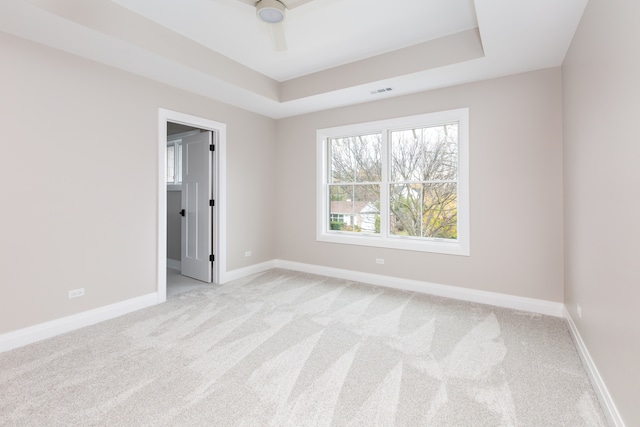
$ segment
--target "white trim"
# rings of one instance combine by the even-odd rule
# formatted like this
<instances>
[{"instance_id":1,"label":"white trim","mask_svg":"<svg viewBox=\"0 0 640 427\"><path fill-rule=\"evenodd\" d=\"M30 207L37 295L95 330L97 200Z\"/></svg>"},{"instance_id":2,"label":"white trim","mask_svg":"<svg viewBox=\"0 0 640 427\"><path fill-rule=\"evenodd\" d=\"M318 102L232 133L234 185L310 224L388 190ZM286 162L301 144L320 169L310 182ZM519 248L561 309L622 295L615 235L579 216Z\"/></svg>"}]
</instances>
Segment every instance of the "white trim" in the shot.
<instances>
[{"instance_id":1,"label":"white trim","mask_svg":"<svg viewBox=\"0 0 640 427\"><path fill-rule=\"evenodd\" d=\"M469 107L377 121L316 130L316 240L324 242L427 252L464 256L470 256L470 208L469 185ZM458 142L458 177L457 182L458 240L444 239L408 238L389 235L387 223L389 218L383 218L385 211L388 215L388 204L389 196L387 190L389 174L387 169L388 151L388 132L415 127L433 126L455 122L459 123ZM352 233L329 230L328 218L330 213L328 187L329 178L328 139L353 135L362 135L382 132L383 155L380 210L381 214L379 234Z\"/></svg>"},{"instance_id":2,"label":"white trim","mask_svg":"<svg viewBox=\"0 0 640 427\"><path fill-rule=\"evenodd\" d=\"M167 258L166 263L167 261L167 268L180 271L181 269L181 261Z\"/></svg>"},{"instance_id":3,"label":"white trim","mask_svg":"<svg viewBox=\"0 0 640 427\"><path fill-rule=\"evenodd\" d=\"M195 127L202 129L214 131L217 135L214 171L214 196L216 200L216 213L213 226L215 239L216 274L213 278L213 283L224 283L226 279L226 141L226 124L203 118L165 109L159 107L158 114L158 162L157 191L158 195L157 216L157 278L158 302L166 302L166 250L167 198L166 167L167 121Z\"/></svg>"},{"instance_id":4,"label":"white trim","mask_svg":"<svg viewBox=\"0 0 640 427\"><path fill-rule=\"evenodd\" d=\"M380 286L423 293L461 300L497 306L558 317L563 317L563 303L516 296L505 294L426 282L347 270L280 260L275 260L276 268L281 268L360 282Z\"/></svg>"},{"instance_id":5,"label":"white trim","mask_svg":"<svg viewBox=\"0 0 640 427\"><path fill-rule=\"evenodd\" d=\"M0 335L0 352L6 351L59 335L67 332L75 330L124 315L141 309L158 304L158 296L154 293L149 294L79 313L18 330Z\"/></svg>"},{"instance_id":6,"label":"white trim","mask_svg":"<svg viewBox=\"0 0 640 427\"><path fill-rule=\"evenodd\" d=\"M169 135L167 138L167 144L171 143L172 142L179 141L184 138L193 135L199 134L201 132L198 130L194 130L190 131L187 131L175 134Z\"/></svg>"},{"instance_id":7,"label":"white trim","mask_svg":"<svg viewBox=\"0 0 640 427\"><path fill-rule=\"evenodd\" d=\"M592 358L586 346L570 313L565 305L563 308L563 313L575 342L579 353L598 398L605 414L612 425L618 427L625 427L625 424L615 404L613 399L608 390L603 379L600 374L595 363Z\"/></svg>"},{"instance_id":8,"label":"white trim","mask_svg":"<svg viewBox=\"0 0 640 427\"><path fill-rule=\"evenodd\" d=\"M274 260L269 261L234 270L227 272L226 279L227 282L234 280L240 279L254 274L260 273L276 268L276 261Z\"/></svg>"}]
</instances>

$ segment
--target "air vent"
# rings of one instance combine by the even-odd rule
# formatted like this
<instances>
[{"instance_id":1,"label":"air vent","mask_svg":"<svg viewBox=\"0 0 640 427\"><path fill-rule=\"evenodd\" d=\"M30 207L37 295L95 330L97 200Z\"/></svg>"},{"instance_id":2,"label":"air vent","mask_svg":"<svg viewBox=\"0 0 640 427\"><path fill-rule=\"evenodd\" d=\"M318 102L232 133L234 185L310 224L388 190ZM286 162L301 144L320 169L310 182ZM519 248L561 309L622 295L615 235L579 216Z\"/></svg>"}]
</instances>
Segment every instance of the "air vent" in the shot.
<instances>
[{"instance_id":1,"label":"air vent","mask_svg":"<svg viewBox=\"0 0 640 427\"><path fill-rule=\"evenodd\" d=\"M370 94L375 95L376 95L392 91L393 89L389 87L385 88L381 88L370 92Z\"/></svg>"}]
</instances>

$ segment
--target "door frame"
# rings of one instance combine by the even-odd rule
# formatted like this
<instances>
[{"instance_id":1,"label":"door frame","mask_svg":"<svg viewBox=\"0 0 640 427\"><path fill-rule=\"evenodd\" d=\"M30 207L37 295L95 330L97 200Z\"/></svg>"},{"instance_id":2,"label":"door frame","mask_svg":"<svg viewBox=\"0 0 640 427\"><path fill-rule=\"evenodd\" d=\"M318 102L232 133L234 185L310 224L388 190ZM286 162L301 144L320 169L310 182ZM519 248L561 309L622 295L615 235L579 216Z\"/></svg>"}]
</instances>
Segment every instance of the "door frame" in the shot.
<instances>
[{"instance_id":1,"label":"door frame","mask_svg":"<svg viewBox=\"0 0 640 427\"><path fill-rule=\"evenodd\" d=\"M212 160L213 174L213 189L216 206L212 227L213 229L215 262L218 264L211 282L218 284L226 282L226 255L224 250L226 246L226 124L208 119L166 109L158 108L158 137L157 154L158 164L157 187L157 246L156 261L157 269L156 276L158 303L166 302L167 220L167 190L166 181L167 153L167 122L177 123L197 128L214 131L217 135L216 150Z\"/></svg>"}]
</instances>

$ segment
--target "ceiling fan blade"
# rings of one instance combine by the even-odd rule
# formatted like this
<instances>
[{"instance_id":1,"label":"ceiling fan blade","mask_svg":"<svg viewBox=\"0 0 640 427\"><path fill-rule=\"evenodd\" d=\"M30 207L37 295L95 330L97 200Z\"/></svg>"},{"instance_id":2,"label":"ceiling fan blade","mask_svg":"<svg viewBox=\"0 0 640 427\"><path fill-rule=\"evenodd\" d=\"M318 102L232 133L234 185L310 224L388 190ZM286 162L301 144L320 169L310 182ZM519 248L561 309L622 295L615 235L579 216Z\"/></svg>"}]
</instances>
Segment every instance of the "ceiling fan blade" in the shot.
<instances>
[{"instance_id":1,"label":"ceiling fan blade","mask_svg":"<svg viewBox=\"0 0 640 427\"><path fill-rule=\"evenodd\" d=\"M257 2L257 0L236 0L242 3L246 4L250 6L255 6Z\"/></svg>"},{"instance_id":2,"label":"ceiling fan blade","mask_svg":"<svg viewBox=\"0 0 640 427\"><path fill-rule=\"evenodd\" d=\"M290 10L303 5L309 3L314 0L282 0L281 2L283 3L288 10ZM244 0L239 0L242 1Z\"/></svg>"},{"instance_id":3,"label":"ceiling fan blade","mask_svg":"<svg viewBox=\"0 0 640 427\"><path fill-rule=\"evenodd\" d=\"M284 27L282 23L276 24L269 24L271 34L275 49L278 51L287 51L287 45L284 31Z\"/></svg>"}]
</instances>

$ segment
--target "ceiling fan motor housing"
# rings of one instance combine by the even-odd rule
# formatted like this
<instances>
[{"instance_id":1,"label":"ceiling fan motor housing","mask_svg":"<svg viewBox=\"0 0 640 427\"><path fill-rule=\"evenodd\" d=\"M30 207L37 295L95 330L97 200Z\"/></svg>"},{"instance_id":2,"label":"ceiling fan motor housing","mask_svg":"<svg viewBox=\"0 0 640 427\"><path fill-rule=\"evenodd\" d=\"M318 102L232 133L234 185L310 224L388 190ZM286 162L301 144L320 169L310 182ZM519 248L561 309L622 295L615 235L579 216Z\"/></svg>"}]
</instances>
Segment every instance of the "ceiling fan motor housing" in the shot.
<instances>
[{"instance_id":1,"label":"ceiling fan motor housing","mask_svg":"<svg viewBox=\"0 0 640 427\"><path fill-rule=\"evenodd\" d=\"M275 24L281 22L285 19L286 8L284 4L277 0L260 0L256 5L256 12L259 19L264 22L271 24Z\"/></svg>"}]
</instances>

